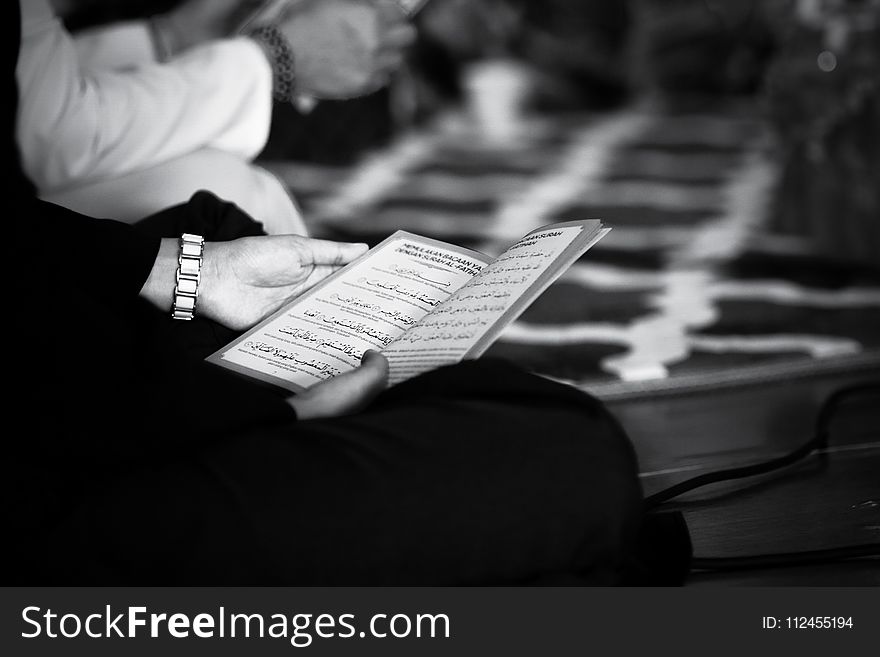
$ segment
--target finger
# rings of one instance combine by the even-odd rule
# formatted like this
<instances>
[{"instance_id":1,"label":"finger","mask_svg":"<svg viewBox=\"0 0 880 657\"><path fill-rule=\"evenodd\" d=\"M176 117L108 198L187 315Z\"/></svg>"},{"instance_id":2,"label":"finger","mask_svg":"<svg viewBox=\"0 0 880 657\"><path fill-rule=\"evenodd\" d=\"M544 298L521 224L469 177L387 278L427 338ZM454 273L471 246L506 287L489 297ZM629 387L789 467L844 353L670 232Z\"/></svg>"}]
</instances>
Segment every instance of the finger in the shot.
<instances>
[{"instance_id":1,"label":"finger","mask_svg":"<svg viewBox=\"0 0 880 657\"><path fill-rule=\"evenodd\" d=\"M307 249L311 256L311 263L315 265L344 265L349 263L362 255L368 250L368 245L361 243L347 243L309 238L305 238Z\"/></svg>"},{"instance_id":2,"label":"finger","mask_svg":"<svg viewBox=\"0 0 880 657\"><path fill-rule=\"evenodd\" d=\"M403 24L387 31L384 36L382 42L382 47L386 49L403 49L412 45L417 40L417 30L411 25L407 24Z\"/></svg>"},{"instance_id":3,"label":"finger","mask_svg":"<svg viewBox=\"0 0 880 657\"><path fill-rule=\"evenodd\" d=\"M378 351L370 349L364 352L361 361L361 365L357 371L360 371L366 368L372 372L371 376L382 383L382 391L387 385L389 370L389 364L386 357Z\"/></svg>"},{"instance_id":4,"label":"finger","mask_svg":"<svg viewBox=\"0 0 880 657\"><path fill-rule=\"evenodd\" d=\"M296 291L297 296L312 288L326 278L340 270L341 265L318 265L313 267L306 280L300 286Z\"/></svg>"},{"instance_id":5,"label":"finger","mask_svg":"<svg viewBox=\"0 0 880 657\"><path fill-rule=\"evenodd\" d=\"M372 76L368 84L364 87L362 95L368 95L376 92L388 86L391 80L391 70L378 69Z\"/></svg>"},{"instance_id":6,"label":"finger","mask_svg":"<svg viewBox=\"0 0 880 657\"><path fill-rule=\"evenodd\" d=\"M369 350L363 355L361 366L334 379L339 387L334 392L333 398L338 403L342 402L339 410L341 414L351 414L363 409L387 387L389 371L389 365L387 359L377 351Z\"/></svg>"},{"instance_id":7,"label":"finger","mask_svg":"<svg viewBox=\"0 0 880 657\"><path fill-rule=\"evenodd\" d=\"M374 77L377 82L387 83L391 73L397 70L404 63L404 57L399 51L380 54L376 61L376 70Z\"/></svg>"},{"instance_id":8,"label":"finger","mask_svg":"<svg viewBox=\"0 0 880 657\"><path fill-rule=\"evenodd\" d=\"M380 23L388 29L394 26L407 23L408 19L401 5L395 0L376 0L375 5L377 9Z\"/></svg>"},{"instance_id":9,"label":"finger","mask_svg":"<svg viewBox=\"0 0 880 657\"><path fill-rule=\"evenodd\" d=\"M335 417L354 413L364 408L387 387L388 375L388 363L384 356L374 351L367 351L363 356L361 367L319 384L305 392L288 400L301 420Z\"/></svg>"}]
</instances>

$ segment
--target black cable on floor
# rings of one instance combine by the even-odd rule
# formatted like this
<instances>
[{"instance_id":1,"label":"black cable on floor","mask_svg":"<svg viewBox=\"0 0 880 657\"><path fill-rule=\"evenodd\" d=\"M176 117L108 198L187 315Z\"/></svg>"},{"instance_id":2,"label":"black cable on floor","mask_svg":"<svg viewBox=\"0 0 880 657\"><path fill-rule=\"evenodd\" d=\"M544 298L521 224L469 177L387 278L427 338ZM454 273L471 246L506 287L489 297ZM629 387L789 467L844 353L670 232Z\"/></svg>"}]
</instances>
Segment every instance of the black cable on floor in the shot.
<instances>
[{"instance_id":1,"label":"black cable on floor","mask_svg":"<svg viewBox=\"0 0 880 657\"><path fill-rule=\"evenodd\" d=\"M647 497L645 501L646 508L651 509L685 493L714 483L751 477L771 472L793 464L809 455L814 451L823 449L828 446L829 428L835 412L842 401L853 395L871 391L880 393L880 383L872 382L864 384L857 384L838 389L824 402L818 413L815 432L812 438L788 454L765 462L703 474L672 486Z\"/></svg>"},{"instance_id":2,"label":"black cable on floor","mask_svg":"<svg viewBox=\"0 0 880 657\"><path fill-rule=\"evenodd\" d=\"M698 476L680 483L647 497L645 501L646 506L650 509L690 491L715 483L731 480L751 477L771 472L792 464L806 457L820 446L822 442L821 437L817 435L790 453L781 457L757 464L722 470Z\"/></svg>"},{"instance_id":3,"label":"black cable on floor","mask_svg":"<svg viewBox=\"0 0 880 657\"><path fill-rule=\"evenodd\" d=\"M875 543L809 551L730 557L698 558L691 559L691 571L724 571L803 566L813 565L880 557L880 544Z\"/></svg>"},{"instance_id":4,"label":"black cable on floor","mask_svg":"<svg viewBox=\"0 0 880 657\"><path fill-rule=\"evenodd\" d=\"M869 392L880 393L880 382L871 382L843 387L832 393L823 404L818 413L813 437L791 452L781 457L753 465L732 468L697 476L658 492L646 498L645 502L647 509L652 509L687 492L715 483L761 475L792 465L816 451L822 456L829 443L830 425L841 402L855 395ZM712 558L693 558L691 564L692 571L721 571L759 569L822 564L861 559L871 559L880 557L880 543L875 543L809 551Z\"/></svg>"}]
</instances>

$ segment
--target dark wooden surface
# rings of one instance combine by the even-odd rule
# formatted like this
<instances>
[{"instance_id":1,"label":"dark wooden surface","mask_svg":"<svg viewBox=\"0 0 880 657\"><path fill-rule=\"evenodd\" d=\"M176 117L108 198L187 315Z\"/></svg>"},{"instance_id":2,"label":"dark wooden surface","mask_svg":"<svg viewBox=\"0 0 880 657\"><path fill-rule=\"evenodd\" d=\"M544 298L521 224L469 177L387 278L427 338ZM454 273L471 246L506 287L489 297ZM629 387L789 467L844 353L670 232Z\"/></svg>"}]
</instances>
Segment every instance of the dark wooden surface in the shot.
<instances>
[{"instance_id":1,"label":"dark wooden surface","mask_svg":"<svg viewBox=\"0 0 880 657\"><path fill-rule=\"evenodd\" d=\"M840 405L832 420L829 448L822 458L815 455L782 471L760 477L716 485L689 494L667 507L682 510L687 520L696 557L724 557L833 548L853 544L880 543L880 392L856 394ZM695 393L658 396L653 398L608 403L630 435L639 457L644 491L648 495L701 473L763 461L789 452L814 434L817 412L831 392L851 384L880 381L880 369L852 374L841 373ZM880 585L880 561L804 567L781 567L749 571L693 573L689 585Z\"/></svg>"}]
</instances>

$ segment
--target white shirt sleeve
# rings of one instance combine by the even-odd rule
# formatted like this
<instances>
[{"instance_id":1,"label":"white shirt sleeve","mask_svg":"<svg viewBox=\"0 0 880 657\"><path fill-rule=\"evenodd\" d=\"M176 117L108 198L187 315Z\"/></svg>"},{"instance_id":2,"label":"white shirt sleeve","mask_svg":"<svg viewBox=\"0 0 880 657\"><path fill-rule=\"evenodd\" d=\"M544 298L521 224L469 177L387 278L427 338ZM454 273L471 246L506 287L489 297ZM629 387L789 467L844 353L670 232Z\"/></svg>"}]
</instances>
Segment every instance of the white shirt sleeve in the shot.
<instances>
[{"instance_id":1,"label":"white shirt sleeve","mask_svg":"<svg viewBox=\"0 0 880 657\"><path fill-rule=\"evenodd\" d=\"M17 134L25 170L41 191L62 189L81 182L100 180L147 168L207 146L251 159L262 149L268 136L272 102L272 74L270 64L257 43L245 38L223 40L195 48L165 64L149 63L132 70L86 70L78 59L75 44L45 0L22 0L22 42L17 71L20 97Z\"/></svg>"}]
</instances>

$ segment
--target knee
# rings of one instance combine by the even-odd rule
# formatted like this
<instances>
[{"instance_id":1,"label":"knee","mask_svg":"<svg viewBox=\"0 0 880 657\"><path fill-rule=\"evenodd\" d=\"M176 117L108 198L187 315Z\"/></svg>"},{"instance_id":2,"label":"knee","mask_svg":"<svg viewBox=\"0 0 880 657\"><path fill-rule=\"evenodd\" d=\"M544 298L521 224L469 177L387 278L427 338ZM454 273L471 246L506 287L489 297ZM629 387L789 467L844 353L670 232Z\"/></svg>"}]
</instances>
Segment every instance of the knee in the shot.
<instances>
[{"instance_id":1,"label":"knee","mask_svg":"<svg viewBox=\"0 0 880 657\"><path fill-rule=\"evenodd\" d=\"M615 418L597 401L584 395L584 403L577 403L577 396L562 398L556 404L516 409L506 420L511 432L516 431L526 443L530 470L540 481L537 485L550 513L557 517L547 519L558 535L568 537L576 570L600 565L609 571L624 559L635 537L641 520L643 499L636 456L631 443Z\"/></svg>"},{"instance_id":2,"label":"knee","mask_svg":"<svg viewBox=\"0 0 880 657\"><path fill-rule=\"evenodd\" d=\"M515 432L529 444L529 451L541 453L540 460L550 460L564 482L566 479L575 491L582 491L579 497L600 495L608 500L622 493L625 498L634 490L638 490L638 467L635 452L629 439L617 421L600 402L583 394L582 400L577 395L556 398L553 402L524 406L510 411L505 421L511 433Z\"/></svg>"}]
</instances>

